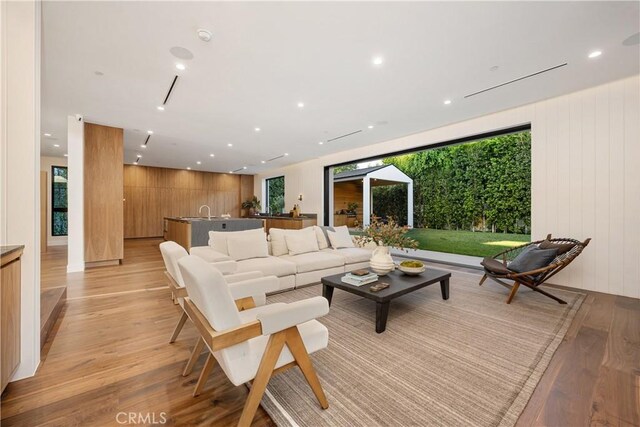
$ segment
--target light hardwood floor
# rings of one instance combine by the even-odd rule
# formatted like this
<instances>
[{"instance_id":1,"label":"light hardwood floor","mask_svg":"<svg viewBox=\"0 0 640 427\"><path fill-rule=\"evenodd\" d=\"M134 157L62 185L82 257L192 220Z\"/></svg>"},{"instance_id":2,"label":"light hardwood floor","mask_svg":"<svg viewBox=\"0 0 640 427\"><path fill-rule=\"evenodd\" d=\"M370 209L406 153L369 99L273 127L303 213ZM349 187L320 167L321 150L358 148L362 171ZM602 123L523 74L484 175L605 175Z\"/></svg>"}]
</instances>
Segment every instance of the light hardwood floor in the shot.
<instances>
[{"instance_id":1,"label":"light hardwood floor","mask_svg":"<svg viewBox=\"0 0 640 427\"><path fill-rule=\"evenodd\" d=\"M202 425L229 426L237 424L248 391L243 387L233 387L217 366L201 395L194 399L191 394L204 360L203 355L191 376L182 377L181 372L196 336L196 330L189 322L174 345L167 342L180 314L180 308L172 305L163 274L164 268L158 248L161 239L126 240L123 266L97 268L83 273L66 274L66 247L55 247L43 254L42 271L43 287L68 283L68 302L45 349L47 353L35 377L9 384L2 400L1 414L3 426L73 425L88 426L118 425L116 417L119 412L154 414L157 421L163 412L167 414L167 425ZM520 419L517 425L576 426L595 425L640 426L640 300L595 293L589 294ZM261 407L252 425L257 426L275 425ZM516 298L527 298L525 293Z\"/></svg>"}]
</instances>

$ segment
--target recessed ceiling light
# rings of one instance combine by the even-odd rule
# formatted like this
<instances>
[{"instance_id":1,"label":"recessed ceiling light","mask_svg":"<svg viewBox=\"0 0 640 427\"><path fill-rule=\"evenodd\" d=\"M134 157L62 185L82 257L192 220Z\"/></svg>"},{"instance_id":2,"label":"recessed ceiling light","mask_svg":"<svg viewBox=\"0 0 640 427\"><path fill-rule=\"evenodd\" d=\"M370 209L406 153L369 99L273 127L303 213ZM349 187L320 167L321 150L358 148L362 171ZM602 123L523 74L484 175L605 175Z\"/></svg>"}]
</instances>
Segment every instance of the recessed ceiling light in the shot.
<instances>
[{"instance_id":1,"label":"recessed ceiling light","mask_svg":"<svg viewBox=\"0 0 640 427\"><path fill-rule=\"evenodd\" d=\"M383 64L384 60L381 56L377 56L372 59L373 66L374 65L378 66Z\"/></svg>"},{"instance_id":2,"label":"recessed ceiling light","mask_svg":"<svg viewBox=\"0 0 640 427\"><path fill-rule=\"evenodd\" d=\"M325 142L321 141L317 143L320 145L323 145L324 143Z\"/></svg>"},{"instance_id":3,"label":"recessed ceiling light","mask_svg":"<svg viewBox=\"0 0 640 427\"><path fill-rule=\"evenodd\" d=\"M373 125L369 125L368 128L368 129L372 129L375 127Z\"/></svg>"},{"instance_id":4,"label":"recessed ceiling light","mask_svg":"<svg viewBox=\"0 0 640 427\"><path fill-rule=\"evenodd\" d=\"M44 133L44 136L47 137L51 137L51 134L49 133Z\"/></svg>"},{"instance_id":5,"label":"recessed ceiling light","mask_svg":"<svg viewBox=\"0 0 640 427\"><path fill-rule=\"evenodd\" d=\"M144 149L148 148L147 147L146 145L142 144L139 146Z\"/></svg>"},{"instance_id":6,"label":"recessed ceiling light","mask_svg":"<svg viewBox=\"0 0 640 427\"><path fill-rule=\"evenodd\" d=\"M443 104L448 105L452 103L452 101L448 99L443 102L445 103Z\"/></svg>"},{"instance_id":7,"label":"recessed ceiling light","mask_svg":"<svg viewBox=\"0 0 640 427\"><path fill-rule=\"evenodd\" d=\"M243 166L243 170L244 168L246 171L247 167L248 166Z\"/></svg>"},{"instance_id":8,"label":"recessed ceiling light","mask_svg":"<svg viewBox=\"0 0 640 427\"><path fill-rule=\"evenodd\" d=\"M206 29L198 29L197 31L197 35L199 39L205 42L209 42L211 40L212 36L212 32Z\"/></svg>"},{"instance_id":9,"label":"recessed ceiling light","mask_svg":"<svg viewBox=\"0 0 640 427\"><path fill-rule=\"evenodd\" d=\"M162 106L157 106L157 110L162 111L163 111L166 109Z\"/></svg>"},{"instance_id":10,"label":"recessed ceiling light","mask_svg":"<svg viewBox=\"0 0 640 427\"><path fill-rule=\"evenodd\" d=\"M67 155L65 152L64 157L68 157L68 153Z\"/></svg>"},{"instance_id":11,"label":"recessed ceiling light","mask_svg":"<svg viewBox=\"0 0 640 427\"><path fill-rule=\"evenodd\" d=\"M213 153L208 156L212 157L215 157L215 155Z\"/></svg>"},{"instance_id":12,"label":"recessed ceiling light","mask_svg":"<svg viewBox=\"0 0 640 427\"><path fill-rule=\"evenodd\" d=\"M227 145L228 147L232 147L234 145L232 143L228 143Z\"/></svg>"},{"instance_id":13,"label":"recessed ceiling light","mask_svg":"<svg viewBox=\"0 0 640 427\"><path fill-rule=\"evenodd\" d=\"M55 148L59 148L61 146L59 144L55 144L53 145Z\"/></svg>"},{"instance_id":14,"label":"recessed ceiling light","mask_svg":"<svg viewBox=\"0 0 640 427\"><path fill-rule=\"evenodd\" d=\"M233 174L233 171L229 171L230 174Z\"/></svg>"},{"instance_id":15,"label":"recessed ceiling light","mask_svg":"<svg viewBox=\"0 0 640 427\"><path fill-rule=\"evenodd\" d=\"M176 65L175 65L178 70L182 70L181 71L186 69L186 66L184 64L180 63L176 63Z\"/></svg>"},{"instance_id":16,"label":"recessed ceiling light","mask_svg":"<svg viewBox=\"0 0 640 427\"><path fill-rule=\"evenodd\" d=\"M191 170L191 167L188 167L185 169L190 170Z\"/></svg>"},{"instance_id":17,"label":"recessed ceiling light","mask_svg":"<svg viewBox=\"0 0 640 427\"><path fill-rule=\"evenodd\" d=\"M153 131L152 130L148 130L147 132L149 135L153 134Z\"/></svg>"},{"instance_id":18,"label":"recessed ceiling light","mask_svg":"<svg viewBox=\"0 0 640 427\"><path fill-rule=\"evenodd\" d=\"M264 160L262 160L261 163L264 164L267 162Z\"/></svg>"},{"instance_id":19,"label":"recessed ceiling light","mask_svg":"<svg viewBox=\"0 0 640 427\"><path fill-rule=\"evenodd\" d=\"M202 162L200 161L195 162L199 165L201 165Z\"/></svg>"},{"instance_id":20,"label":"recessed ceiling light","mask_svg":"<svg viewBox=\"0 0 640 427\"><path fill-rule=\"evenodd\" d=\"M142 158L142 155L141 154L137 154L137 158Z\"/></svg>"},{"instance_id":21,"label":"recessed ceiling light","mask_svg":"<svg viewBox=\"0 0 640 427\"><path fill-rule=\"evenodd\" d=\"M297 105L299 108L304 108L304 105L306 105L302 102L298 102Z\"/></svg>"},{"instance_id":22,"label":"recessed ceiling light","mask_svg":"<svg viewBox=\"0 0 640 427\"><path fill-rule=\"evenodd\" d=\"M588 57L592 59L598 57L602 54L602 51L598 50L589 53Z\"/></svg>"},{"instance_id":23,"label":"recessed ceiling light","mask_svg":"<svg viewBox=\"0 0 640 427\"><path fill-rule=\"evenodd\" d=\"M284 156L288 156L289 154L288 153L284 153Z\"/></svg>"},{"instance_id":24,"label":"recessed ceiling light","mask_svg":"<svg viewBox=\"0 0 640 427\"><path fill-rule=\"evenodd\" d=\"M255 132L259 132L262 130L258 127L254 128Z\"/></svg>"}]
</instances>

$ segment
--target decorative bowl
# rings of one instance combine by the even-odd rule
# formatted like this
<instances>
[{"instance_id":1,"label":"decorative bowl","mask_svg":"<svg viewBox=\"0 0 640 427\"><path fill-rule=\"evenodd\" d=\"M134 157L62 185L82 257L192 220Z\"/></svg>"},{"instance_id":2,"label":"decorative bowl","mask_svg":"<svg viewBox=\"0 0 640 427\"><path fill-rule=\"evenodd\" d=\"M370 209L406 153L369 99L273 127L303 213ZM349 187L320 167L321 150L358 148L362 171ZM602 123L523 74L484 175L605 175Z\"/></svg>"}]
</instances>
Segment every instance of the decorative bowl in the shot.
<instances>
[{"instance_id":1,"label":"decorative bowl","mask_svg":"<svg viewBox=\"0 0 640 427\"><path fill-rule=\"evenodd\" d=\"M404 261L399 264L398 269L407 275L413 276L418 275L422 273L426 270L426 266L422 262L414 260Z\"/></svg>"},{"instance_id":2,"label":"decorative bowl","mask_svg":"<svg viewBox=\"0 0 640 427\"><path fill-rule=\"evenodd\" d=\"M383 276L389 273L394 270L395 266L393 262L387 263L376 263L378 262L371 261L370 263L370 267L373 272L380 276Z\"/></svg>"}]
</instances>

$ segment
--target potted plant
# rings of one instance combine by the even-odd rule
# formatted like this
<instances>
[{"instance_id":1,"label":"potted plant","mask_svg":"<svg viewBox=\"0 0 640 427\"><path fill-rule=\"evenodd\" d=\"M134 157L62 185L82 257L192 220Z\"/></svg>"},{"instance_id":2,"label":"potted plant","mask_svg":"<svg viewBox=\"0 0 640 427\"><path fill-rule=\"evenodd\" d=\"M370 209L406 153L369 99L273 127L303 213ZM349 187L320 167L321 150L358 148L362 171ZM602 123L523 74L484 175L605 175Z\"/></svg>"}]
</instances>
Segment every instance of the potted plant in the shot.
<instances>
[{"instance_id":1,"label":"potted plant","mask_svg":"<svg viewBox=\"0 0 640 427\"><path fill-rule=\"evenodd\" d=\"M370 226L363 230L363 235L356 237L356 240L360 246L374 243L379 245L373 252L370 262L371 269L376 273L380 275L384 275L392 271L395 266L390 252L390 248L397 248L408 252L408 249L418 249L418 241L405 236L409 230L408 226L399 226L394 219L390 217L386 223L374 219Z\"/></svg>"},{"instance_id":2,"label":"potted plant","mask_svg":"<svg viewBox=\"0 0 640 427\"><path fill-rule=\"evenodd\" d=\"M252 216L261 209L261 203L259 199L255 196L253 196L253 198L245 201L241 204L243 209L248 209L249 215Z\"/></svg>"}]
</instances>

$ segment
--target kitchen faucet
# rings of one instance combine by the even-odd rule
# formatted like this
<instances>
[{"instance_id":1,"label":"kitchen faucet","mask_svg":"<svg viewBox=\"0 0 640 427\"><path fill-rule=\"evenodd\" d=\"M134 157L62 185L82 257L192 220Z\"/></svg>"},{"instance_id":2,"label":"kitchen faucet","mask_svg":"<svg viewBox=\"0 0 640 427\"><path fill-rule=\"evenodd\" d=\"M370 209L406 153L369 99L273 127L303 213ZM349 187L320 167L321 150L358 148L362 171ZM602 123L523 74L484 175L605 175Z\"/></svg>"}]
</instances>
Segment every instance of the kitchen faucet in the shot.
<instances>
[{"instance_id":1,"label":"kitchen faucet","mask_svg":"<svg viewBox=\"0 0 640 427\"><path fill-rule=\"evenodd\" d=\"M201 214L201 211L203 207L206 207L208 211L208 220L211 220L211 211L209 206L207 205L204 205L200 206L199 210L199 214Z\"/></svg>"}]
</instances>

